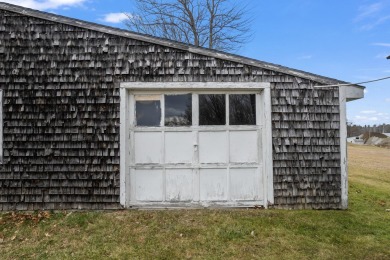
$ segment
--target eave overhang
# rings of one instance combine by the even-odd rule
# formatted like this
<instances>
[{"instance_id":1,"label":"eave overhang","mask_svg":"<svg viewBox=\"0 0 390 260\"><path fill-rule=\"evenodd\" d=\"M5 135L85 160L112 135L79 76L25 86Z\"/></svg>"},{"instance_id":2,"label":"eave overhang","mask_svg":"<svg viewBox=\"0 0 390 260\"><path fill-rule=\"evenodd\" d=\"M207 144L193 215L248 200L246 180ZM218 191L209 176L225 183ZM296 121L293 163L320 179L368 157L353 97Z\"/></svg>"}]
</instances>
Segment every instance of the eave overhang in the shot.
<instances>
[{"instance_id":1,"label":"eave overhang","mask_svg":"<svg viewBox=\"0 0 390 260\"><path fill-rule=\"evenodd\" d=\"M345 86L346 90L346 100L347 102L359 99L364 98L364 90L365 88L358 85L353 85L349 86Z\"/></svg>"}]
</instances>

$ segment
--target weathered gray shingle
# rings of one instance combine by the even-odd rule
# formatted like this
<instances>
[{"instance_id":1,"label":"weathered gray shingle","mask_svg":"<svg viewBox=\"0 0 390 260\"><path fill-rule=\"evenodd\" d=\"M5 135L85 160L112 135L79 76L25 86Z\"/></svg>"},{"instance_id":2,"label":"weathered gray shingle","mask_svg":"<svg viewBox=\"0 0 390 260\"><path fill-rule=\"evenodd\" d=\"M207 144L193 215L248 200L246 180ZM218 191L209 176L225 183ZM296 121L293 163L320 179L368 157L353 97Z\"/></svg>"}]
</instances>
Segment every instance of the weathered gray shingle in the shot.
<instances>
[{"instance_id":1,"label":"weathered gray shingle","mask_svg":"<svg viewBox=\"0 0 390 260\"><path fill-rule=\"evenodd\" d=\"M81 208L86 209L104 209L119 208L119 83L133 81L156 82L188 81L199 82L272 82L272 114L275 203L277 207L296 208L339 208L341 194L340 167L339 110L338 91L334 89L315 90L313 86L319 82L242 63L210 57L185 50L92 30L6 11L0 9L0 86L4 91L4 164L0 166L0 210L20 209L24 210Z\"/></svg>"}]
</instances>

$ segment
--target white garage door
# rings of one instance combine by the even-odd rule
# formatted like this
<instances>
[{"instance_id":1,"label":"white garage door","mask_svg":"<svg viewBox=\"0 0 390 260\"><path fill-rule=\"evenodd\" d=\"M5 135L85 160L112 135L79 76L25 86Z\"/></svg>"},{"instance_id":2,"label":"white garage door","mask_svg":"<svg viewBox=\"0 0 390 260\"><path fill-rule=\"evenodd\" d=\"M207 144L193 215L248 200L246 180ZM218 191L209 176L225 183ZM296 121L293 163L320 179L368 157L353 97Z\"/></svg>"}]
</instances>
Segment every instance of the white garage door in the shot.
<instances>
[{"instance_id":1,"label":"white garage door","mask_svg":"<svg viewBox=\"0 0 390 260\"><path fill-rule=\"evenodd\" d=\"M139 91L129 93L129 149L130 154L127 162L130 178L128 196L131 206L208 206L212 205L231 206L251 206L264 204L264 192L262 134L262 91L226 91L222 92L198 91L143 92Z\"/></svg>"}]
</instances>

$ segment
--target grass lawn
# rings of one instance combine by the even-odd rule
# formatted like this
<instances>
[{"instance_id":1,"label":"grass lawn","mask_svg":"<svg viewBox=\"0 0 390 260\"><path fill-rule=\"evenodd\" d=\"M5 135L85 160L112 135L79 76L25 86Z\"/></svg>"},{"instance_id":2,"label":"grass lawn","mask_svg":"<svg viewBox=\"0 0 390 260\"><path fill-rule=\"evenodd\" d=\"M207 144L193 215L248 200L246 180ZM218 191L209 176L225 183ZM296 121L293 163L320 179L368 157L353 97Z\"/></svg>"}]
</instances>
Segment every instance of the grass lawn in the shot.
<instances>
[{"instance_id":1,"label":"grass lawn","mask_svg":"<svg viewBox=\"0 0 390 260\"><path fill-rule=\"evenodd\" d=\"M234 259L258 259L262 258L287 259L390 259L390 212L385 210L390 208L390 149L358 146L349 146L349 209L345 211L326 211L304 210L297 211L248 209L238 210L208 210L128 211L106 212L60 212L56 213L38 212L31 214L23 213L0 213L0 259L24 259L28 258L51 259L100 259L104 258L127 259L133 258L150 259L219 259L223 258Z\"/></svg>"}]
</instances>

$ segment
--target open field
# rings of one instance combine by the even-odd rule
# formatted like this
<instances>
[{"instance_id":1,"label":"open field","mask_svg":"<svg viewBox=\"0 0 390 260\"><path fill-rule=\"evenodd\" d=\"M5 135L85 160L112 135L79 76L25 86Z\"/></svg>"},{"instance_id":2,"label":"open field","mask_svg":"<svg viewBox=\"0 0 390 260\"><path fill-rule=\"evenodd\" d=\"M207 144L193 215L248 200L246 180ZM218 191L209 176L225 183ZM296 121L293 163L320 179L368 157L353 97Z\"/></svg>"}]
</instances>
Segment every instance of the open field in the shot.
<instances>
[{"instance_id":1,"label":"open field","mask_svg":"<svg viewBox=\"0 0 390 260\"><path fill-rule=\"evenodd\" d=\"M390 149L349 145L349 197L350 205L348 211L319 211L305 210L299 211L250 209L246 210L193 210L147 211L91 212L67 212L51 213L45 212L30 214L25 213L15 214L8 213L0 215L0 259L24 259L28 258L51 259L98 259L105 258L128 259L132 258L151 259L218 259L222 258L239 259L281 258L286 259L390 259L390 212L385 210L390 208Z\"/></svg>"}]
</instances>

